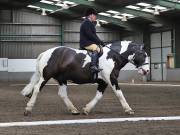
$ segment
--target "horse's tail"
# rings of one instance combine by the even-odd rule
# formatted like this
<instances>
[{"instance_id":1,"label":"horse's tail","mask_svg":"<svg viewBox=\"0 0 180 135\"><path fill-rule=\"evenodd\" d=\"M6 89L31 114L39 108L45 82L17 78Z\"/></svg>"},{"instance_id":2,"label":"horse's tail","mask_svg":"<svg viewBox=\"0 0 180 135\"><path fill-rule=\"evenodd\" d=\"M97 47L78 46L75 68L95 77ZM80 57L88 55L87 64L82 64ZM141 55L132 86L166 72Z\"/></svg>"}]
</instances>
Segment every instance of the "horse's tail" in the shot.
<instances>
[{"instance_id":1,"label":"horse's tail","mask_svg":"<svg viewBox=\"0 0 180 135\"><path fill-rule=\"evenodd\" d=\"M21 94L24 96L28 96L31 95L31 94L36 83L39 81L40 77L39 66L39 62L42 56L42 52L38 57L36 63L36 70L32 77L31 78L30 83L26 85L22 91L21 90Z\"/></svg>"}]
</instances>

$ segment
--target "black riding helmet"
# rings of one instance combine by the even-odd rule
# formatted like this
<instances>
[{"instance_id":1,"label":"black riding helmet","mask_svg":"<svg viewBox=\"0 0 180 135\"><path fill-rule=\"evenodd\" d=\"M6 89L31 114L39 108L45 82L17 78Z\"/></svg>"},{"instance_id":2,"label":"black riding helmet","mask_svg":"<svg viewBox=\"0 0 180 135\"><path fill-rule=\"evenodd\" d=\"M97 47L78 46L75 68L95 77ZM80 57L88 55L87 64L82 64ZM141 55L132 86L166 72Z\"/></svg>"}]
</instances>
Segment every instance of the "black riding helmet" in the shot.
<instances>
[{"instance_id":1,"label":"black riding helmet","mask_svg":"<svg viewBox=\"0 0 180 135\"><path fill-rule=\"evenodd\" d=\"M88 16L92 14L97 15L97 11L94 9L92 8L90 8L86 10L85 15L86 16Z\"/></svg>"}]
</instances>

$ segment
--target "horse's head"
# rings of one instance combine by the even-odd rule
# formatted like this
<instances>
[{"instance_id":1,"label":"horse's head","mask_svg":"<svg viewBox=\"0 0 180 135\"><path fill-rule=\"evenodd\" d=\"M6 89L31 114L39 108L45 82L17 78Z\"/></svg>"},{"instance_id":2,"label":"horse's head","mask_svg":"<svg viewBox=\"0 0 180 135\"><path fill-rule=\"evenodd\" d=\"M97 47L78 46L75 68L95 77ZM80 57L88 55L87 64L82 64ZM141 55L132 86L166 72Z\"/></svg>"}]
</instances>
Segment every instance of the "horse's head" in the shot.
<instances>
[{"instance_id":1,"label":"horse's head","mask_svg":"<svg viewBox=\"0 0 180 135\"><path fill-rule=\"evenodd\" d=\"M143 75L147 75L149 73L150 69L149 59L147 54L144 49L144 45L140 45L134 44L133 43L129 46L131 46L131 49L133 53L132 52L132 56L131 54L128 59L129 59L130 62L136 66L137 69L138 67L138 73L142 74Z\"/></svg>"}]
</instances>

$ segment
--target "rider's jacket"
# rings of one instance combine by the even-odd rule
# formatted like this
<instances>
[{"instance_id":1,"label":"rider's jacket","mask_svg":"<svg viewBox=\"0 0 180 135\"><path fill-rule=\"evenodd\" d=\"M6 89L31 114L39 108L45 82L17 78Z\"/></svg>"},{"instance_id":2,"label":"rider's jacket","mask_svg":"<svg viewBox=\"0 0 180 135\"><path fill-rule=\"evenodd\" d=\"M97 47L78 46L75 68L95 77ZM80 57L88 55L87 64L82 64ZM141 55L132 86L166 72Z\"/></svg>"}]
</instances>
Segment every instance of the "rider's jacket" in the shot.
<instances>
[{"instance_id":1,"label":"rider's jacket","mask_svg":"<svg viewBox=\"0 0 180 135\"><path fill-rule=\"evenodd\" d=\"M96 44L98 45L103 44L103 43L96 34L95 24L92 22L87 18L82 22L80 29L80 48L83 48L92 44Z\"/></svg>"}]
</instances>

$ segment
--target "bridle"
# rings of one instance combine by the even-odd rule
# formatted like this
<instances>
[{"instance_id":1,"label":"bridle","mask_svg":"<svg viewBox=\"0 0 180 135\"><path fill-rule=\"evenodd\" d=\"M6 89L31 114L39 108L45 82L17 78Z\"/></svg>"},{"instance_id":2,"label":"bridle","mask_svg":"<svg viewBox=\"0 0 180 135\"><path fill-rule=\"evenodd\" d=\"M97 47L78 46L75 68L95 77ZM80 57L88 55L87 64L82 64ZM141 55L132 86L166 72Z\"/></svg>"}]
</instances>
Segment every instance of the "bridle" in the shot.
<instances>
[{"instance_id":1,"label":"bridle","mask_svg":"<svg viewBox=\"0 0 180 135\"><path fill-rule=\"evenodd\" d=\"M109 49L117 54L121 57L126 60L130 63L137 67L138 68L144 70L142 71L146 71L142 68L142 66L146 65L150 64L148 63L147 62L142 64L141 66L137 66L134 62L134 60L133 62L134 58L131 60L130 60L122 55L118 52L115 50L111 48L106 45L104 47L110 48Z\"/></svg>"}]
</instances>

